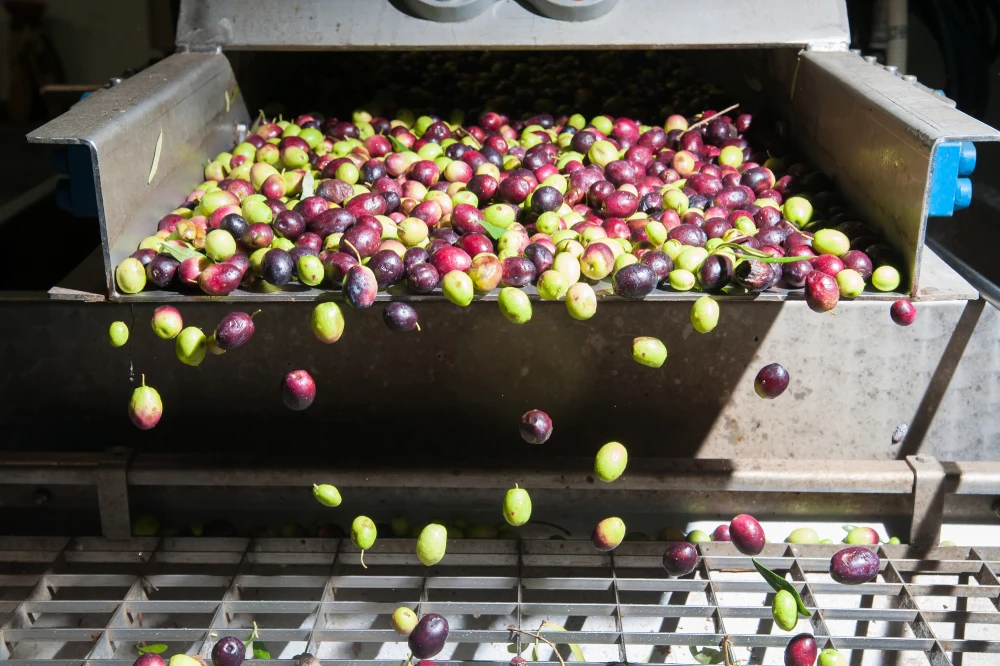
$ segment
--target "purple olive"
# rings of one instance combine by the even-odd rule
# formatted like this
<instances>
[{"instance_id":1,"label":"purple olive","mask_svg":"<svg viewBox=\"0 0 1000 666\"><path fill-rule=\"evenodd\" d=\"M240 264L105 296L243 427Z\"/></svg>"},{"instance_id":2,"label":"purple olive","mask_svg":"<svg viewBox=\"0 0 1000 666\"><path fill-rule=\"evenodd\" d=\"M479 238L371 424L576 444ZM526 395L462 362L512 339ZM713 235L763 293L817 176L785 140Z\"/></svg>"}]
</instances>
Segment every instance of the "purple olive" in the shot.
<instances>
[{"instance_id":1,"label":"purple olive","mask_svg":"<svg viewBox=\"0 0 1000 666\"><path fill-rule=\"evenodd\" d=\"M770 286L773 274L768 264L755 258L746 258L734 268L734 281L751 293L761 292Z\"/></svg>"},{"instance_id":2,"label":"purple olive","mask_svg":"<svg viewBox=\"0 0 1000 666\"><path fill-rule=\"evenodd\" d=\"M880 568L880 559L876 552L864 546L852 546L840 550L831 558L830 571L831 577L838 583L849 585L857 585L872 581L877 575Z\"/></svg>"},{"instance_id":3,"label":"purple olive","mask_svg":"<svg viewBox=\"0 0 1000 666\"><path fill-rule=\"evenodd\" d=\"M393 250L386 249L376 252L371 258L367 265L375 274L379 289L383 289L392 285L399 281L403 277L404 271L404 263L402 258Z\"/></svg>"},{"instance_id":4,"label":"purple olive","mask_svg":"<svg viewBox=\"0 0 1000 666\"><path fill-rule=\"evenodd\" d=\"M295 266L288 251L278 248L272 248L265 253L260 265L262 278L269 283L276 286L283 286L288 283L291 279L295 270Z\"/></svg>"},{"instance_id":5,"label":"purple olive","mask_svg":"<svg viewBox=\"0 0 1000 666\"><path fill-rule=\"evenodd\" d=\"M525 249L523 253L524 257L532 261L535 267L536 274L540 275L551 268L554 260L552 252L545 246L538 243L531 243Z\"/></svg>"},{"instance_id":6,"label":"purple olive","mask_svg":"<svg viewBox=\"0 0 1000 666\"><path fill-rule=\"evenodd\" d=\"M416 311L411 305L401 302L389 302L383 312L383 318L388 327L393 330L399 332L407 332L415 329L419 330L418 316Z\"/></svg>"},{"instance_id":7,"label":"purple olive","mask_svg":"<svg viewBox=\"0 0 1000 666\"><path fill-rule=\"evenodd\" d=\"M543 444L550 438L553 428L553 424L551 418L544 412L540 410L530 410L523 415L520 420L519 429L522 438L527 442L531 444Z\"/></svg>"},{"instance_id":8,"label":"purple olive","mask_svg":"<svg viewBox=\"0 0 1000 666\"><path fill-rule=\"evenodd\" d=\"M676 240L684 245L703 247L708 240L708 236L705 230L693 224L681 224L671 229L670 229L667 236L668 240Z\"/></svg>"},{"instance_id":9,"label":"purple olive","mask_svg":"<svg viewBox=\"0 0 1000 666\"><path fill-rule=\"evenodd\" d=\"M420 619L408 638L408 646L412 654L419 659L429 659L437 655L443 648L448 638L449 628L447 620L439 614L429 613Z\"/></svg>"},{"instance_id":10,"label":"purple olive","mask_svg":"<svg viewBox=\"0 0 1000 666\"><path fill-rule=\"evenodd\" d=\"M334 233L343 233L355 224L356 220L355 216L344 208L333 208L319 214L307 222L307 226L308 230L324 238Z\"/></svg>"},{"instance_id":11,"label":"purple olive","mask_svg":"<svg viewBox=\"0 0 1000 666\"><path fill-rule=\"evenodd\" d=\"M430 263L421 263L412 265L407 271L407 284L410 290L416 293L421 294L431 293L438 285L440 281L440 275L436 268Z\"/></svg>"},{"instance_id":12,"label":"purple olive","mask_svg":"<svg viewBox=\"0 0 1000 666\"><path fill-rule=\"evenodd\" d=\"M720 293L733 280L734 274L732 262L729 256L722 254L714 254L708 256L702 263L698 271L699 284L706 293Z\"/></svg>"},{"instance_id":13,"label":"purple olive","mask_svg":"<svg viewBox=\"0 0 1000 666\"><path fill-rule=\"evenodd\" d=\"M729 533L733 544L738 551L746 555L757 555L763 550L765 543L764 530L756 519L746 514L740 514L733 518L729 527Z\"/></svg>"},{"instance_id":14,"label":"purple olive","mask_svg":"<svg viewBox=\"0 0 1000 666\"><path fill-rule=\"evenodd\" d=\"M796 288L800 288L805 286L807 277L813 270L812 263L806 260L789 263L783 265L783 279L788 286Z\"/></svg>"},{"instance_id":15,"label":"purple olive","mask_svg":"<svg viewBox=\"0 0 1000 666\"><path fill-rule=\"evenodd\" d=\"M428 263L431 258L425 249L418 247L411 247L406 250L403 257L404 268L407 272L412 266L419 264Z\"/></svg>"},{"instance_id":16,"label":"purple olive","mask_svg":"<svg viewBox=\"0 0 1000 666\"><path fill-rule=\"evenodd\" d=\"M538 274L534 263L529 259L522 257L508 257L502 260L502 276L501 283L506 286L517 287L522 287L532 283Z\"/></svg>"},{"instance_id":17,"label":"purple olive","mask_svg":"<svg viewBox=\"0 0 1000 666\"><path fill-rule=\"evenodd\" d=\"M657 276L653 269L642 263L626 265L612 275L612 284L615 294L624 298L635 300L641 300L655 289L658 281Z\"/></svg>"},{"instance_id":18,"label":"purple olive","mask_svg":"<svg viewBox=\"0 0 1000 666\"><path fill-rule=\"evenodd\" d=\"M254 334L255 328L251 315L243 312L234 312L225 316L215 330L216 344L222 349L227 351L239 348L248 343Z\"/></svg>"},{"instance_id":19,"label":"purple olive","mask_svg":"<svg viewBox=\"0 0 1000 666\"><path fill-rule=\"evenodd\" d=\"M867 281L871 276L874 270L873 263L865 253L859 250L850 250L840 257L845 268L853 269L859 273L863 279Z\"/></svg>"},{"instance_id":20,"label":"purple olive","mask_svg":"<svg viewBox=\"0 0 1000 666\"><path fill-rule=\"evenodd\" d=\"M814 666L818 653L818 647L814 638L811 634L803 633L795 636L790 640L785 649L784 656L784 666Z\"/></svg>"},{"instance_id":21,"label":"purple olive","mask_svg":"<svg viewBox=\"0 0 1000 666\"><path fill-rule=\"evenodd\" d=\"M146 267L146 275L148 280L155 285L162 288L167 286L173 281L180 263L170 255L166 254L157 254Z\"/></svg>"},{"instance_id":22,"label":"purple olive","mask_svg":"<svg viewBox=\"0 0 1000 666\"><path fill-rule=\"evenodd\" d=\"M165 666L164 660L157 654L149 652L139 656L134 662L133 666Z\"/></svg>"},{"instance_id":23,"label":"purple olive","mask_svg":"<svg viewBox=\"0 0 1000 666\"><path fill-rule=\"evenodd\" d=\"M834 309L839 301L840 291L837 281L833 276L818 270L813 270L806 276L806 292L808 307L817 312L826 312Z\"/></svg>"},{"instance_id":24,"label":"purple olive","mask_svg":"<svg viewBox=\"0 0 1000 666\"><path fill-rule=\"evenodd\" d=\"M211 654L212 662L214 666L241 666L245 657L245 646L242 640L235 637L229 636L220 639L213 647Z\"/></svg>"},{"instance_id":25,"label":"purple olive","mask_svg":"<svg viewBox=\"0 0 1000 666\"><path fill-rule=\"evenodd\" d=\"M781 365L777 363L772 363L762 368L758 373L755 379L754 385L755 391L761 398L768 399L773 399L779 396L786 390L789 383L789 375L786 369Z\"/></svg>"},{"instance_id":26,"label":"purple olive","mask_svg":"<svg viewBox=\"0 0 1000 666\"><path fill-rule=\"evenodd\" d=\"M284 210L277 214L272 223L272 227L279 236L294 240L306 231L306 219L299 212L291 210Z\"/></svg>"},{"instance_id":27,"label":"purple olive","mask_svg":"<svg viewBox=\"0 0 1000 666\"><path fill-rule=\"evenodd\" d=\"M143 267L147 267L157 254L156 250L149 248L144 248L134 252L129 256L132 258L138 259Z\"/></svg>"},{"instance_id":28,"label":"purple olive","mask_svg":"<svg viewBox=\"0 0 1000 666\"><path fill-rule=\"evenodd\" d=\"M370 307L374 302L377 295L378 288L376 276L367 266L355 265L348 270L343 282L343 294L346 302L356 309L364 309Z\"/></svg>"},{"instance_id":29,"label":"purple olive","mask_svg":"<svg viewBox=\"0 0 1000 666\"><path fill-rule=\"evenodd\" d=\"M695 546L687 542L674 542L667 545L662 560L664 569L666 570L667 574L673 577L678 577L686 575L694 571L697 566L698 558L697 550Z\"/></svg>"},{"instance_id":30,"label":"purple olive","mask_svg":"<svg viewBox=\"0 0 1000 666\"><path fill-rule=\"evenodd\" d=\"M328 254L323 260L325 279L332 285L336 287L341 287L345 277L350 268L358 265L358 261L353 255L338 251Z\"/></svg>"},{"instance_id":31,"label":"purple olive","mask_svg":"<svg viewBox=\"0 0 1000 666\"><path fill-rule=\"evenodd\" d=\"M240 284L243 274L238 267L227 263L219 263L208 266L199 276L198 283L204 294L215 296L224 296L233 292Z\"/></svg>"}]
</instances>

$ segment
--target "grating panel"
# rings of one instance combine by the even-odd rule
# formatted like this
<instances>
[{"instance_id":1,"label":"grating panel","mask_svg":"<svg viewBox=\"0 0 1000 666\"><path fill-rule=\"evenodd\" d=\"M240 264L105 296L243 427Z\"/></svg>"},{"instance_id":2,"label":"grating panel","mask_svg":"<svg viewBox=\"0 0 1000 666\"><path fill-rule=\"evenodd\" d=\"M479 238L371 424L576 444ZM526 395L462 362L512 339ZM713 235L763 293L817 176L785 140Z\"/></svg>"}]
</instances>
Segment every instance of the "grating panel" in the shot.
<instances>
[{"instance_id":1,"label":"grating panel","mask_svg":"<svg viewBox=\"0 0 1000 666\"><path fill-rule=\"evenodd\" d=\"M726 543L700 544L701 560L695 572L681 579L667 579L660 566L662 543L626 542L611 554L597 553L587 541L451 541L445 561L430 569L418 564L412 540L382 539L365 556L366 570L350 541L333 539L135 539L113 542L98 538L52 540L0 538L0 658L17 663L129 664L137 657L136 641L168 643L168 653L208 654L217 637L232 634L245 638L256 621L273 661L288 660L303 650L345 665L400 664L408 650L389 625L389 615L401 604L447 616L451 625L450 640L437 661L450 663L507 663L514 644L530 660L556 662L552 648L525 635L511 635L508 625L536 633L544 620L567 629L545 635L579 645L587 663L697 663L691 649L717 649L728 636L733 664L778 664L790 634L810 630L822 645L844 651L851 664L996 664L1000 653L1000 583L995 575L1000 549L940 548L921 554L906 546L881 546L882 570L876 582L856 587L836 584L827 573L829 558L840 546L768 545L759 560L788 577L814 614L789 633L776 628L770 616L771 590L743 556Z\"/></svg>"}]
</instances>

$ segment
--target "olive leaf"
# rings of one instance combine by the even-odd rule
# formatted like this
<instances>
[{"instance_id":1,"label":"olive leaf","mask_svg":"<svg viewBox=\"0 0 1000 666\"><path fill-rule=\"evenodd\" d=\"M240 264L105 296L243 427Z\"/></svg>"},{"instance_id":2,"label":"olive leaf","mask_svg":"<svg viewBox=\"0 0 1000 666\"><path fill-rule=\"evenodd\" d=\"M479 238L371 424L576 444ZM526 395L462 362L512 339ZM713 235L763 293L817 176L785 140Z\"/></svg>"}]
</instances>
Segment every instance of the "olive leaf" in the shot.
<instances>
[{"instance_id":1,"label":"olive leaf","mask_svg":"<svg viewBox=\"0 0 1000 666\"><path fill-rule=\"evenodd\" d=\"M270 660L271 656L263 644L258 641L253 645L253 658L258 659L266 660Z\"/></svg>"},{"instance_id":2,"label":"olive leaf","mask_svg":"<svg viewBox=\"0 0 1000 666\"><path fill-rule=\"evenodd\" d=\"M160 654L164 653L169 647L165 644L139 645L143 641L136 642L136 648L139 655L148 654L146 653Z\"/></svg>"},{"instance_id":3,"label":"olive leaf","mask_svg":"<svg viewBox=\"0 0 1000 666\"><path fill-rule=\"evenodd\" d=\"M315 179L312 170L307 170L301 182L301 188L302 192L299 200L303 200L314 195L314 191Z\"/></svg>"},{"instance_id":4,"label":"olive leaf","mask_svg":"<svg viewBox=\"0 0 1000 666\"><path fill-rule=\"evenodd\" d=\"M161 128L156 142L153 155L152 162L147 181L147 184L150 184L154 178L157 170L161 154L163 138L163 131Z\"/></svg>"},{"instance_id":5,"label":"olive leaf","mask_svg":"<svg viewBox=\"0 0 1000 666\"><path fill-rule=\"evenodd\" d=\"M185 246L180 246L170 242L166 242L161 245L160 250L168 253L175 259L180 262L190 258L200 258L206 256L195 250Z\"/></svg>"},{"instance_id":6,"label":"olive leaf","mask_svg":"<svg viewBox=\"0 0 1000 666\"><path fill-rule=\"evenodd\" d=\"M694 646L689 646L690 652L693 658L700 664L706 665L723 663L723 653L719 650L708 648L698 649Z\"/></svg>"},{"instance_id":7,"label":"olive leaf","mask_svg":"<svg viewBox=\"0 0 1000 666\"><path fill-rule=\"evenodd\" d=\"M812 614L807 610L803 602L799 593L794 586L783 577L760 564L755 558L751 557L752 562L757 570L762 576L771 588L776 592L784 590L792 594L796 602L799 614L809 618Z\"/></svg>"},{"instance_id":8,"label":"olive leaf","mask_svg":"<svg viewBox=\"0 0 1000 666\"><path fill-rule=\"evenodd\" d=\"M576 644L567 644L575 661L584 662L585 660L581 648ZM568 631L564 627L544 621L541 626L538 633L541 634L544 629L547 629L558 632L564 632ZM537 640L536 642L536 654L537 652ZM537 657L533 660L538 661Z\"/></svg>"},{"instance_id":9,"label":"olive leaf","mask_svg":"<svg viewBox=\"0 0 1000 666\"><path fill-rule=\"evenodd\" d=\"M856 526L852 525L842 525L842 529L846 532L850 532L855 529L856 529Z\"/></svg>"},{"instance_id":10,"label":"olive leaf","mask_svg":"<svg viewBox=\"0 0 1000 666\"><path fill-rule=\"evenodd\" d=\"M498 240L507 230L507 229L492 224L483 219L478 220L478 222L488 233L494 240Z\"/></svg>"},{"instance_id":11,"label":"olive leaf","mask_svg":"<svg viewBox=\"0 0 1000 666\"><path fill-rule=\"evenodd\" d=\"M390 135L386 135L392 145L394 150L397 152L407 152L410 150L405 145L394 136Z\"/></svg>"}]
</instances>

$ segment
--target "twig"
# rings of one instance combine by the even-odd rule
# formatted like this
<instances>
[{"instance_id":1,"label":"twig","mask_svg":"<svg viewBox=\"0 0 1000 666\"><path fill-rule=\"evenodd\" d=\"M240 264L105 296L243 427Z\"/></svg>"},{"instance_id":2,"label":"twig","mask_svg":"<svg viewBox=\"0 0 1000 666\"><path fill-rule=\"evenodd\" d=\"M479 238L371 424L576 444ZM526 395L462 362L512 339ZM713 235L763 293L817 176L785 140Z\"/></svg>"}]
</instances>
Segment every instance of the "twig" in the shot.
<instances>
[{"instance_id":1,"label":"twig","mask_svg":"<svg viewBox=\"0 0 1000 666\"><path fill-rule=\"evenodd\" d=\"M690 131L700 126L709 122L714 118L718 118L731 111L739 107L739 103L737 103L720 111L713 115L705 118L689 126L686 131Z\"/></svg>"},{"instance_id":2,"label":"twig","mask_svg":"<svg viewBox=\"0 0 1000 666\"><path fill-rule=\"evenodd\" d=\"M529 636L541 641L551 646L561 665L562 666L566 666L566 663L559 652L556 644L540 635L540 633L534 633L524 630L518 629L512 625L510 625L506 628L511 632ZM541 626L538 631L541 632ZM542 626L544 626L544 622L543 620Z\"/></svg>"},{"instance_id":3,"label":"twig","mask_svg":"<svg viewBox=\"0 0 1000 666\"><path fill-rule=\"evenodd\" d=\"M723 637L721 644L725 666L738 666L738 661L734 656L731 662L730 657L732 650L732 643L728 634Z\"/></svg>"}]
</instances>

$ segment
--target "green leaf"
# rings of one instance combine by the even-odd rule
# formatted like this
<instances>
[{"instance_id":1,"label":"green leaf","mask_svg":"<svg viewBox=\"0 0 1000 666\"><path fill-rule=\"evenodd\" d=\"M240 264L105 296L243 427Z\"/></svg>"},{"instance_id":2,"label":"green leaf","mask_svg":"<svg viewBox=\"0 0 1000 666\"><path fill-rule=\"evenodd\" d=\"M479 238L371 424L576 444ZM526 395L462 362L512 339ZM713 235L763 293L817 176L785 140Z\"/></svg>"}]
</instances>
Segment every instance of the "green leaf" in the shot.
<instances>
[{"instance_id":1,"label":"green leaf","mask_svg":"<svg viewBox=\"0 0 1000 666\"><path fill-rule=\"evenodd\" d=\"M300 201L314 195L315 178L311 169L306 171L301 183L301 187L302 193L300 199Z\"/></svg>"},{"instance_id":2,"label":"green leaf","mask_svg":"<svg viewBox=\"0 0 1000 666\"><path fill-rule=\"evenodd\" d=\"M787 591L792 594L796 602L799 614L809 618L812 614L807 610L801 598L799 593L793 585L783 577L761 565L755 558L750 557L755 567L772 589L776 592L783 590Z\"/></svg>"},{"instance_id":3,"label":"green leaf","mask_svg":"<svg viewBox=\"0 0 1000 666\"><path fill-rule=\"evenodd\" d=\"M576 644L567 644L571 652L573 657L576 661L583 662L585 661L581 648ZM564 632L568 631L564 627L547 622L543 622L541 627L538 632L540 636L543 629L548 629L559 632Z\"/></svg>"},{"instance_id":4,"label":"green leaf","mask_svg":"<svg viewBox=\"0 0 1000 666\"><path fill-rule=\"evenodd\" d=\"M410 150L405 145L394 136L388 134L388 138L393 147L396 152L407 152Z\"/></svg>"},{"instance_id":5,"label":"green leaf","mask_svg":"<svg viewBox=\"0 0 1000 666\"><path fill-rule=\"evenodd\" d=\"M166 644L156 644L140 646L141 641L136 643L138 654L142 655L147 653L162 654L169 648Z\"/></svg>"},{"instance_id":6,"label":"green leaf","mask_svg":"<svg viewBox=\"0 0 1000 666\"><path fill-rule=\"evenodd\" d=\"M151 184L155 176L160 158L162 148L163 136L163 131L161 128L156 142L153 155L152 162L147 181L147 184Z\"/></svg>"},{"instance_id":7,"label":"green leaf","mask_svg":"<svg viewBox=\"0 0 1000 666\"><path fill-rule=\"evenodd\" d=\"M179 246L171 242L164 242L161 247L161 251L165 251L178 261L181 262L189 258L196 257L202 257L206 256L191 248Z\"/></svg>"},{"instance_id":8,"label":"green leaf","mask_svg":"<svg viewBox=\"0 0 1000 666\"><path fill-rule=\"evenodd\" d=\"M700 664L706 665L723 663L723 656L721 651L716 649L706 648L700 650L693 646L689 646L690 652L693 658Z\"/></svg>"},{"instance_id":9,"label":"green leaf","mask_svg":"<svg viewBox=\"0 0 1000 666\"><path fill-rule=\"evenodd\" d=\"M846 532L850 532L855 529L856 529L856 526L852 525L842 525L842 529Z\"/></svg>"},{"instance_id":10,"label":"green leaf","mask_svg":"<svg viewBox=\"0 0 1000 666\"><path fill-rule=\"evenodd\" d=\"M258 643L253 646L253 658L257 659L266 660L270 660L271 656L264 646L258 642Z\"/></svg>"},{"instance_id":11,"label":"green leaf","mask_svg":"<svg viewBox=\"0 0 1000 666\"><path fill-rule=\"evenodd\" d=\"M532 661L540 661L540 658L538 648L538 642L536 638L532 651Z\"/></svg>"},{"instance_id":12,"label":"green leaf","mask_svg":"<svg viewBox=\"0 0 1000 666\"><path fill-rule=\"evenodd\" d=\"M492 224L483 219L477 220L494 240L498 240L507 230L507 229Z\"/></svg>"}]
</instances>

